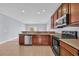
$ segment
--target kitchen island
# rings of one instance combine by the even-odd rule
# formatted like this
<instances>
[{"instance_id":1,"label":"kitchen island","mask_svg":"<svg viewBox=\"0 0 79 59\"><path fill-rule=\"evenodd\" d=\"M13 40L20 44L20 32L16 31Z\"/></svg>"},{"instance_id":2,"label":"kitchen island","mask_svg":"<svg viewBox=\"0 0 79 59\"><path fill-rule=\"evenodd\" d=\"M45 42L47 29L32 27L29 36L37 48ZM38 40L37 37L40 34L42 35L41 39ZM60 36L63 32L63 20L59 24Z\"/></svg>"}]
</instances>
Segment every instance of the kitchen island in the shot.
<instances>
[{"instance_id":1,"label":"kitchen island","mask_svg":"<svg viewBox=\"0 0 79 59\"><path fill-rule=\"evenodd\" d=\"M32 32L26 31L22 31L21 35L20 33L19 36L19 45L25 45L27 44L24 44L25 38L25 36L31 36L32 42L31 46L32 45L36 45L45 46L52 46L52 34L53 36L54 32L49 32L41 31L43 32L39 31L41 32Z\"/></svg>"}]
</instances>

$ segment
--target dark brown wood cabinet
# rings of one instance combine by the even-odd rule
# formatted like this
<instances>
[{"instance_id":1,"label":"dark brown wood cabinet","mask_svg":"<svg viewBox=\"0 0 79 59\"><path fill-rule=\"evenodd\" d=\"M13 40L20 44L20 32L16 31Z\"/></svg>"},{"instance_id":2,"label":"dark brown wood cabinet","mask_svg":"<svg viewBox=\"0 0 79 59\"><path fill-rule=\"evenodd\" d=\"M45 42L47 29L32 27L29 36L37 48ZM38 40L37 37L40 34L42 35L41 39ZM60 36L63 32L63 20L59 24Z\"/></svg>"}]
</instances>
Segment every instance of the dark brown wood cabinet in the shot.
<instances>
[{"instance_id":1,"label":"dark brown wood cabinet","mask_svg":"<svg viewBox=\"0 0 79 59\"><path fill-rule=\"evenodd\" d=\"M26 43L24 43L28 40L25 41L25 36L31 36L30 40L31 38L32 40L32 45L42 45L45 46L43 45L52 46L52 35L51 34L55 33L53 32L48 32L46 31L42 32L44 31L40 32L32 32L24 31L23 33L19 34L19 45L30 45ZM28 37L27 39L29 39Z\"/></svg>"},{"instance_id":2,"label":"dark brown wood cabinet","mask_svg":"<svg viewBox=\"0 0 79 59\"><path fill-rule=\"evenodd\" d=\"M56 21L58 18L58 13L57 12L53 15L54 25L54 29L56 25Z\"/></svg>"},{"instance_id":3,"label":"dark brown wood cabinet","mask_svg":"<svg viewBox=\"0 0 79 59\"><path fill-rule=\"evenodd\" d=\"M55 17L51 16L51 28L54 28L54 18Z\"/></svg>"},{"instance_id":4,"label":"dark brown wood cabinet","mask_svg":"<svg viewBox=\"0 0 79 59\"><path fill-rule=\"evenodd\" d=\"M60 6L61 7L57 10L58 14L58 18L60 18L62 15L62 7Z\"/></svg>"},{"instance_id":5,"label":"dark brown wood cabinet","mask_svg":"<svg viewBox=\"0 0 79 59\"><path fill-rule=\"evenodd\" d=\"M64 47L60 46L60 55L63 56L73 56L71 53L67 51Z\"/></svg>"},{"instance_id":6,"label":"dark brown wood cabinet","mask_svg":"<svg viewBox=\"0 0 79 59\"><path fill-rule=\"evenodd\" d=\"M24 36L26 35L20 34L19 35L19 45L24 45Z\"/></svg>"},{"instance_id":7,"label":"dark brown wood cabinet","mask_svg":"<svg viewBox=\"0 0 79 59\"><path fill-rule=\"evenodd\" d=\"M71 20L71 24L78 22L79 22L79 3L71 3L70 6L70 14L71 18L70 16Z\"/></svg>"},{"instance_id":8,"label":"dark brown wood cabinet","mask_svg":"<svg viewBox=\"0 0 79 59\"><path fill-rule=\"evenodd\" d=\"M51 22L52 24L50 25L52 26L51 29L52 27L55 28L56 24L56 20L63 16L63 15L68 14L69 14L69 22L68 20L69 24L67 25L74 25L72 26L76 25L74 26L79 26L79 3L64 3L60 5L60 6L55 12L52 16L54 17L50 19L54 19L50 21L53 21ZM54 21L54 25L52 25L53 24Z\"/></svg>"},{"instance_id":9,"label":"dark brown wood cabinet","mask_svg":"<svg viewBox=\"0 0 79 59\"><path fill-rule=\"evenodd\" d=\"M32 38L32 44L34 45L39 44L41 40L39 41L38 37L35 35L33 35Z\"/></svg>"},{"instance_id":10,"label":"dark brown wood cabinet","mask_svg":"<svg viewBox=\"0 0 79 59\"><path fill-rule=\"evenodd\" d=\"M61 7L62 7L62 16L66 14L69 14L69 4L67 3L63 3Z\"/></svg>"},{"instance_id":11,"label":"dark brown wood cabinet","mask_svg":"<svg viewBox=\"0 0 79 59\"><path fill-rule=\"evenodd\" d=\"M47 36L45 35L33 35L32 38L32 45L47 45L51 46L51 38L48 34Z\"/></svg>"},{"instance_id":12,"label":"dark brown wood cabinet","mask_svg":"<svg viewBox=\"0 0 79 59\"><path fill-rule=\"evenodd\" d=\"M60 41L60 55L63 56L78 56L79 53L77 49L64 42L62 41Z\"/></svg>"}]
</instances>

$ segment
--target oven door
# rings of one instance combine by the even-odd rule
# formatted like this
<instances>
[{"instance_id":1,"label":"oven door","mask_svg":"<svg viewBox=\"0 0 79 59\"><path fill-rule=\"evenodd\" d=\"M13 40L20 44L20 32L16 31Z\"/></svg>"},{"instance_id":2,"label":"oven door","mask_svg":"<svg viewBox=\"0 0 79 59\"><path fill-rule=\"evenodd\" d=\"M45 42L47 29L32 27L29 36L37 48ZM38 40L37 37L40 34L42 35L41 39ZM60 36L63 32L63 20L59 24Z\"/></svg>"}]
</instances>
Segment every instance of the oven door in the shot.
<instances>
[{"instance_id":1,"label":"oven door","mask_svg":"<svg viewBox=\"0 0 79 59\"><path fill-rule=\"evenodd\" d=\"M60 42L59 38L55 37L53 37L52 42L53 40L52 45L52 47L56 56L59 56L61 54L59 53L60 47Z\"/></svg>"}]
</instances>

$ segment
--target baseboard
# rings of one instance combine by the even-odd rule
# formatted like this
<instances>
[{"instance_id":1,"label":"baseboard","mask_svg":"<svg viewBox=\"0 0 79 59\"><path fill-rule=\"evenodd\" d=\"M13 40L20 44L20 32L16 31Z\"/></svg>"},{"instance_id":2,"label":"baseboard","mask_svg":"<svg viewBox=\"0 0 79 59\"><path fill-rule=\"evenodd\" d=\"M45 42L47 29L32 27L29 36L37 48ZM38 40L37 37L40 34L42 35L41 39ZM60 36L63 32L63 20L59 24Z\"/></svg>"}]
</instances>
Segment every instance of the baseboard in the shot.
<instances>
[{"instance_id":1,"label":"baseboard","mask_svg":"<svg viewBox=\"0 0 79 59\"><path fill-rule=\"evenodd\" d=\"M12 41L18 38L19 37L16 37L6 40L0 42L0 44L2 44L8 42L8 41Z\"/></svg>"}]
</instances>

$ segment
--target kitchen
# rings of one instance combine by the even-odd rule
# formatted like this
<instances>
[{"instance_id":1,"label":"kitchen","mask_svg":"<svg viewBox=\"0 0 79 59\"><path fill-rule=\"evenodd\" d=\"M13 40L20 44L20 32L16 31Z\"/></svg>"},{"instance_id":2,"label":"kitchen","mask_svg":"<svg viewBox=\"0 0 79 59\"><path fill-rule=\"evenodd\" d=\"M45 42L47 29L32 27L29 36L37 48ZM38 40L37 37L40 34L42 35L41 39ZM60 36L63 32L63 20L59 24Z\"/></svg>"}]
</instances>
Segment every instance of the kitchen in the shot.
<instances>
[{"instance_id":1,"label":"kitchen","mask_svg":"<svg viewBox=\"0 0 79 59\"><path fill-rule=\"evenodd\" d=\"M48 22L48 26L50 26L50 29L49 27L47 32L43 31L39 31L35 32L34 33L34 29L32 29L33 32L30 33L29 31L26 31L21 34L25 33L27 35L31 35L32 36L31 40L32 39L32 42L33 44L30 45L32 46L34 43L33 40L35 40L36 36L34 39L33 36L34 35L36 35L38 40L35 42L39 42L34 44L37 45L43 45L41 46L47 45L45 44L39 43L42 42L44 39L44 42L42 43L49 43L49 42L46 41L49 41L50 38L50 44L51 45L47 44L48 45L51 46L52 50L54 50L55 54L55 55L66 56L78 56L79 54L79 43L78 45L79 41L78 39L79 35L78 34L79 30L77 29L79 29L78 24L79 26L79 19L78 21L79 16L78 18L79 12L79 6L78 8L79 4L77 3L64 3L59 6L59 7L51 17L51 22L50 20L51 24L49 23ZM22 42L23 39L22 38L18 40L22 40L20 41L19 42L20 45L24 45L24 42ZM47 39L46 40L47 36L46 36L45 35L48 35L50 37ZM45 36L45 37L40 37L44 35ZM22 36L23 38L25 37L23 36Z\"/></svg>"},{"instance_id":2,"label":"kitchen","mask_svg":"<svg viewBox=\"0 0 79 59\"><path fill-rule=\"evenodd\" d=\"M47 56L79 56L79 3L18 3L20 4L14 3L8 4L6 3L2 3L4 4L0 4L0 55L13 55L11 56L15 55L22 56L20 55L26 56L28 55L35 56L39 55L44 56L42 55ZM8 54L7 52L8 50ZM9 39L11 40L8 40Z\"/></svg>"}]
</instances>

